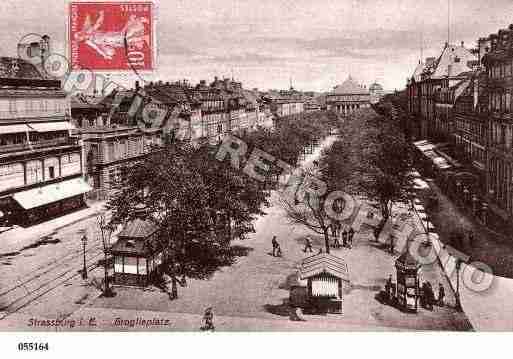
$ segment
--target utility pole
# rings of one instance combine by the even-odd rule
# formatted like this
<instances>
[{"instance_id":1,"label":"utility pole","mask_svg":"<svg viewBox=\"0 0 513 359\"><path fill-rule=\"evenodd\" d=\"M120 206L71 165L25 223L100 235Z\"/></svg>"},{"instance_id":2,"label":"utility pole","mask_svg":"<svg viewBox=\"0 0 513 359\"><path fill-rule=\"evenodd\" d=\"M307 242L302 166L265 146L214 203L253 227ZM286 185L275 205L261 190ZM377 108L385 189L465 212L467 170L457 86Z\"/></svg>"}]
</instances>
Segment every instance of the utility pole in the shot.
<instances>
[{"instance_id":1,"label":"utility pole","mask_svg":"<svg viewBox=\"0 0 513 359\"><path fill-rule=\"evenodd\" d=\"M84 280L88 278L87 274L86 259L86 250L87 240L87 236L85 233L81 239L81 240L83 247L83 264L82 277Z\"/></svg>"},{"instance_id":2,"label":"utility pole","mask_svg":"<svg viewBox=\"0 0 513 359\"><path fill-rule=\"evenodd\" d=\"M447 3L447 44L450 44L450 0L448 0Z\"/></svg>"}]
</instances>

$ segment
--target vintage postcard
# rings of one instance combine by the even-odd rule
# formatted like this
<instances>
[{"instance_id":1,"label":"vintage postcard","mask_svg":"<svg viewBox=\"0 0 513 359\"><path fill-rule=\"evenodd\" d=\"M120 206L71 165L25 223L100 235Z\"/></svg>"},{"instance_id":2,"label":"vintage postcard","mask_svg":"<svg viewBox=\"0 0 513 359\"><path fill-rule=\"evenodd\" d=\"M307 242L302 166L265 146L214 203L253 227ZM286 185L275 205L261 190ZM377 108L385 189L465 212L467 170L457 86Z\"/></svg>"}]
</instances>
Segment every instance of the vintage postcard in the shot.
<instances>
[{"instance_id":1,"label":"vintage postcard","mask_svg":"<svg viewBox=\"0 0 513 359\"><path fill-rule=\"evenodd\" d=\"M513 328L513 9L512 1L456 0L408 2L396 0L196 1L131 1L3 0L1 8L0 55L0 332L20 334L14 352L51 351L57 343L28 337L48 333L143 333L196 332L210 338L224 332L324 332L341 333L368 332L512 332Z\"/></svg>"}]
</instances>

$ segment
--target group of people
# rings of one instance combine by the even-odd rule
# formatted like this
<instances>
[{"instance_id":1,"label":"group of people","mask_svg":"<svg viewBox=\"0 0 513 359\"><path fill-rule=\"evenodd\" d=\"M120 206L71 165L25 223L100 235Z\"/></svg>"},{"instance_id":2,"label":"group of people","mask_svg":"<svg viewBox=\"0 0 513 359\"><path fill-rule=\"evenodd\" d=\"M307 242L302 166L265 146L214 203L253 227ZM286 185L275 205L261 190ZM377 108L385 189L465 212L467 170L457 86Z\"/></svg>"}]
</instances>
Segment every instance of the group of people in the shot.
<instances>
[{"instance_id":1,"label":"group of people","mask_svg":"<svg viewBox=\"0 0 513 359\"><path fill-rule=\"evenodd\" d=\"M352 248L353 240L355 232L352 226L348 231L346 227L341 232L341 224L338 222L330 225L331 234L334 239L334 248L340 248L341 246L340 241L340 237L342 237L342 246L345 248Z\"/></svg>"},{"instance_id":2,"label":"group of people","mask_svg":"<svg viewBox=\"0 0 513 359\"><path fill-rule=\"evenodd\" d=\"M445 306L444 305L445 293L445 289L443 285L439 283L438 295L438 299L435 298L434 290L433 289L431 283L428 281L422 284L421 291L421 305L425 308L429 310L433 310L433 305L437 304L441 307Z\"/></svg>"},{"instance_id":3,"label":"group of people","mask_svg":"<svg viewBox=\"0 0 513 359\"><path fill-rule=\"evenodd\" d=\"M430 282L427 281L422 284L420 295L420 302L421 306L427 309L432 311L435 304L441 307L445 306L445 289L441 282L439 283L438 294L438 298L435 298L434 290ZM396 285L392 282L392 275L390 275L385 285L386 298L389 303L392 303L395 298Z\"/></svg>"}]
</instances>

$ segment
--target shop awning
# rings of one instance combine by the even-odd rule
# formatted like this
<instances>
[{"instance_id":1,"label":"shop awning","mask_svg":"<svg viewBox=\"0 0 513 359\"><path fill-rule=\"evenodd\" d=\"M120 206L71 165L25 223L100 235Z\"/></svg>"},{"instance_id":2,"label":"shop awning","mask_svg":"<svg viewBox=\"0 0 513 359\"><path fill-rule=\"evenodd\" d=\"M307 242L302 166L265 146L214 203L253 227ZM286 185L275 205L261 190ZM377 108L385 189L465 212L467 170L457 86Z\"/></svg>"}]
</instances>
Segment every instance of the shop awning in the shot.
<instances>
[{"instance_id":1,"label":"shop awning","mask_svg":"<svg viewBox=\"0 0 513 359\"><path fill-rule=\"evenodd\" d=\"M418 204L414 205L414 209L418 212L425 212L425 209L423 205L416 205Z\"/></svg>"},{"instance_id":2,"label":"shop awning","mask_svg":"<svg viewBox=\"0 0 513 359\"><path fill-rule=\"evenodd\" d=\"M417 189L428 189L429 187L429 185L424 180L418 179L414 179L414 188Z\"/></svg>"},{"instance_id":3,"label":"shop awning","mask_svg":"<svg viewBox=\"0 0 513 359\"><path fill-rule=\"evenodd\" d=\"M81 178L76 178L74 179L49 185L42 187L20 192L14 194L13 198L19 205L25 209L29 209L36 208L41 206L86 193L93 189Z\"/></svg>"},{"instance_id":4,"label":"shop awning","mask_svg":"<svg viewBox=\"0 0 513 359\"><path fill-rule=\"evenodd\" d=\"M62 122L50 122L34 123L30 123L29 126L38 132L64 131L77 129L70 122L64 121L60 121Z\"/></svg>"},{"instance_id":5,"label":"shop awning","mask_svg":"<svg viewBox=\"0 0 513 359\"><path fill-rule=\"evenodd\" d=\"M32 130L31 128L24 124L12 124L14 125L0 126L0 134L5 134L20 133L24 133Z\"/></svg>"},{"instance_id":6,"label":"shop awning","mask_svg":"<svg viewBox=\"0 0 513 359\"><path fill-rule=\"evenodd\" d=\"M348 267L344 260L331 254L323 253L304 259L301 263L299 274L299 279L303 280L322 274L330 274L345 281L349 281Z\"/></svg>"}]
</instances>

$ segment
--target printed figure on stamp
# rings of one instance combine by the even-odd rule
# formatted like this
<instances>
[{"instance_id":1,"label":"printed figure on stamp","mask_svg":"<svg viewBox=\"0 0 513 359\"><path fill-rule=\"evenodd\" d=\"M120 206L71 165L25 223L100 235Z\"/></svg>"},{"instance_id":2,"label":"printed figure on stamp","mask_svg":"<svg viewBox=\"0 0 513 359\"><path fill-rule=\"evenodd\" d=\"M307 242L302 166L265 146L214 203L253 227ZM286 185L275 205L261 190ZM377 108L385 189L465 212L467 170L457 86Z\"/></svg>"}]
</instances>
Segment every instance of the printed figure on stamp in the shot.
<instances>
[{"instance_id":1,"label":"printed figure on stamp","mask_svg":"<svg viewBox=\"0 0 513 359\"><path fill-rule=\"evenodd\" d=\"M121 71L130 69L153 70L153 4L149 2L133 3L135 2L125 3L120 2L114 3L71 3L70 8L70 24L69 39L72 65L72 69L85 68L96 70Z\"/></svg>"}]
</instances>

